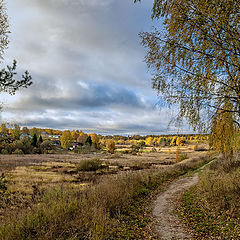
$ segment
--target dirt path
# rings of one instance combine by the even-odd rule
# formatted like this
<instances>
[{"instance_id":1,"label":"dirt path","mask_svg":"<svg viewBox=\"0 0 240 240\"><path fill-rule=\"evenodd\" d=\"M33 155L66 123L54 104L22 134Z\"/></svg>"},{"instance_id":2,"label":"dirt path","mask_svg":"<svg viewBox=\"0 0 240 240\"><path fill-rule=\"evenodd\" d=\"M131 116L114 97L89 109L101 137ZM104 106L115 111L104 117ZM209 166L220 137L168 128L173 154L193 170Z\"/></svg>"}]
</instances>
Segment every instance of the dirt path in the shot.
<instances>
[{"instance_id":1,"label":"dirt path","mask_svg":"<svg viewBox=\"0 0 240 240\"><path fill-rule=\"evenodd\" d=\"M182 194L186 190L197 183L199 178L198 177L198 172L193 175L188 177L182 177L176 180L168 186L166 191L159 195L157 199L153 202L154 229L159 239L166 240L177 240L194 239L189 231L187 231L186 227L181 224L178 218L173 212L175 205L174 200ZM199 169L202 170L211 163L208 163L203 167Z\"/></svg>"}]
</instances>

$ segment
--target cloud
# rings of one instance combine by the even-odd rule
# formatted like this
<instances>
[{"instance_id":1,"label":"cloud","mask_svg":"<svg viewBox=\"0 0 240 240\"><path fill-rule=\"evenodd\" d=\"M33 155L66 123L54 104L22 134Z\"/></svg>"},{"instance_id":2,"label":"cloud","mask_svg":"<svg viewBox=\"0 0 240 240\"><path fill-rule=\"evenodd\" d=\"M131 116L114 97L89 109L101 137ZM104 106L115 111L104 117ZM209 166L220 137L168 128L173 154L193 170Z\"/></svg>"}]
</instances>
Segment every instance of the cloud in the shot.
<instances>
[{"instance_id":1,"label":"cloud","mask_svg":"<svg viewBox=\"0 0 240 240\"><path fill-rule=\"evenodd\" d=\"M171 118L171 114L168 111L164 110L157 114L154 110L143 110L138 109L132 110L132 114L121 112L116 113L114 110L104 111L86 111L88 110L76 111L50 110L40 112L38 111L32 111L30 115L23 111L18 113L18 118L16 118L15 112L8 111L8 119L16 119L10 123L17 123L23 126L36 127L34 126L64 129L78 129L88 133L93 132L106 135L113 134L129 135L138 134L144 135L151 134L167 134L180 132L185 133L191 130L187 127L180 128L173 126L168 126L169 119Z\"/></svg>"},{"instance_id":2,"label":"cloud","mask_svg":"<svg viewBox=\"0 0 240 240\"><path fill-rule=\"evenodd\" d=\"M126 111L126 109L133 108L145 109L146 108L151 107L151 103L144 101L132 90L127 89L122 87L118 87L114 85L106 85L93 83L81 82L77 82L73 85L68 86L63 89L59 86L52 85L51 83L46 81L47 82L43 83L32 88L30 94L27 89L23 91L19 98L13 103L8 108L17 111L22 111L24 110L29 111L51 109L73 110L78 109L78 110L89 109L91 110L96 109L105 110L117 108L119 109L121 108ZM38 91L41 89L41 85L44 89L44 91Z\"/></svg>"},{"instance_id":3,"label":"cloud","mask_svg":"<svg viewBox=\"0 0 240 240\"><path fill-rule=\"evenodd\" d=\"M79 129L109 134L114 133L126 134L131 133L154 133L172 131L168 126L168 122L171 117L164 107L161 113L154 106L157 101L156 93L151 89L150 75L143 60L145 51L140 44L138 32L150 30L152 25L151 16L152 0L147 0L138 5L129 0L15 0L8 2L8 9L11 27L11 42L5 56L6 63L10 63L14 57L19 61L18 71L22 72L27 68L31 73L34 83L30 88L21 90L14 97L8 98L8 104L2 114L2 120L16 122L22 125L57 128Z\"/></svg>"}]
</instances>

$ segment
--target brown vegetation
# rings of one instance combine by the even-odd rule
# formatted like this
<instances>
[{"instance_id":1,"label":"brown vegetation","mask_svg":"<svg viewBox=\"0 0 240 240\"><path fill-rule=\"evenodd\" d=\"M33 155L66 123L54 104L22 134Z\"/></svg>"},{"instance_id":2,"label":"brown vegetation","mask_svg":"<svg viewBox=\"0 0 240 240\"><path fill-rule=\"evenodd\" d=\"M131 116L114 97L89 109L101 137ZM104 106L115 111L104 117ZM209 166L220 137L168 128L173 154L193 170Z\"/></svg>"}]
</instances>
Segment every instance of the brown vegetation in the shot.
<instances>
[{"instance_id":1,"label":"brown vegetation","mask_svg":"<svg viewBox=\"0 0 240 240\"><path fill-rule=\"evenodd\" d=\"M200 180L197 186L193 187L190 191L183 195L180 211L181 215L184 216L190 227L195 230L196 239L239 239L240 233L240 222L239 218L240 204L240 193L239 189L240 183L240 177L239 173L240 169L239 154L234 159L228 160L224 159L220 159L211 166L210 169L205 172L200 176Z\"/></svg>"},{"instance_id":2,"label":"brown vegetation","mask_svg":"<svg viewBox=\"0 0 240 240\"><path fill-rule=\"evenodd\" d=\"M143 239L146 233L143 227L148 222L146 213L140 211L144 205L142 201L148 196L151 191L160 187L164 182L198 166L202 159L189 159L178 164L159 168L151 164L144 164L143 158L148 158L148 161L154 163L158 154L158 164L165 161L161 154L166 157L167 153L146 153L141 156L125 155L118 158L109 159L109 155L98 155L97 157L101 160L101 164L105 164L106 172L100 169L93 172L77 172L81 169L77 168L82 160L80 158L92 161L94 154L90 155L40 155L42 156L31 155L32 163L29 156L15 156L18 160L22 159L22 166L17 167L11 166L12 170L6 174L9 179L8 188L8 192L5 196L1 198L5 210L1 212L2 222L0 229L0 239L102 239L127 239L131 238L138 239ZM119 174L111 175L110 165L118 167L114 172ZM18 161L4 156L10 164ZM134 166L140 165L141 170L134 171ZM97 177L99 181L92 181L89 176ZM26 166L23 166L24 158L26 158ZM128 170L133 169L130 171L124 171L129 166ZM104 157L108 157L105 161Z\"/></svg>"}]
</instances>

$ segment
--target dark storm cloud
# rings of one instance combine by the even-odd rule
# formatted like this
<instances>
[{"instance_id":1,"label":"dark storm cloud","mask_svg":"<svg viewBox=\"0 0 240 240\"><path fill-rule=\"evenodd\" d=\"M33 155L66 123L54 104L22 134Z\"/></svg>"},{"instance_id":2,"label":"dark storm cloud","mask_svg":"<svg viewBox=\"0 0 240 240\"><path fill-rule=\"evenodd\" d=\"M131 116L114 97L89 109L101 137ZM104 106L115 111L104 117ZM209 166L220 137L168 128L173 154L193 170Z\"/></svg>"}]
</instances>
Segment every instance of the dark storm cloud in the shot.
<instances>
[{"instance_id":1,"label":"dark storm cloud","mask_svg":"<svg viewBox=\"0 0 240 240\"><path fill-rule=\"evenodd\" d=\"M26 89L24 94L22 94L19 100L10 106L8 107L17 111L27 110L30 111L38 109L38 111L48 109L74 110L93 109L100 108L106 110L111 109L115 107L130 108L135 108L144 109L151 106L150 103L144 102L137 96L135 92L122 87L110 86L103 85L90 83L91 84L80 82L72 86L67 89L62 89L57 86L45 83L43 87L44 87L44 93L39 92L39 88L41 88L42 83L38 85L28 93Z\"/></svg>"}]
</instances>

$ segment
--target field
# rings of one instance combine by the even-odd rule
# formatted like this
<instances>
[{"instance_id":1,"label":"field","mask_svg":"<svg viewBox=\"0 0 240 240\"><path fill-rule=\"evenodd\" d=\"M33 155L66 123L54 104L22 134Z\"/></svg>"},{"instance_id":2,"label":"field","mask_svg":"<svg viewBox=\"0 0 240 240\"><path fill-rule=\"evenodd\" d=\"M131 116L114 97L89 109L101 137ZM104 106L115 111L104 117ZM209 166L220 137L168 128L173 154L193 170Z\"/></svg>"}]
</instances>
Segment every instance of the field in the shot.
<instances>
[{"instance_id":1,"label":"field","mask_svg":"<svg viewBox=\"0 0 240 240\"><path fill-rule=\"evenodd\" d=\"M103 175L119 173L123 171L135 171L145 169L151 169L162 168L175 163L177 147L173 147L171 148L164 148L157 152L152 152L147 149L146 151L136 155L128 154L123 154L120 152L113 154L103 154L99 153L85 154L60 154L30 155L1 155L0 166L0 172L4 172L9 182L9 190L13 192L18 191L26 193L32 193L31 185L42 187L46 187L49 185L66 184L70 184L73 186L94 182ZM102 161L102 165L108 166L95 172L82 173L77 170L77 165L84 160L90 160L92 159L98 159ZM190 147L180 147L179 152L187 158L190 158L206 154L206 151L195 151Z\"/></svg>"},{"instance_id":2,"label":"field","mask_svg":"<svg viewBox=\"0 0 240 240\"><path fill-rule=\"evenodd\" d=\"M15 230L12 229L13 234L7 237L21 238L23 233L30 231L27 235L29 239L38 239L31 229L17 230L21 232L15 232L16 223L20 224L20 228L29 228L25 221L29 221L29 214L33 218L30 229L35 228L36 220L35 218L39 219L39 214L35 215L38 208L43 209L40 211L47 211L43 221L41 220L41 229L43 222L48 226L52 225L47 221L63 221L63 219L72 218L68 212L67 216L63 217L64 213L68 208L72 208L71 202L74 202L75 211L79 211L84 205L84 208L95 209L88 212L89 216L88 220L81 224L92 224L94 215L91 211L97 211L97 216L101 216L105 219L103 224L104 232L100 234L95 225L90 227L92 236L95 235L102 239L101 234L106 234L106 230L113 218L118 221L121 209L130 209L131 201L142 197L149 193L150 189L155 189L160 184L175 176L185 173L189 169L193 168L201 162L209 153L202 148L200 152L192 149L192 147L183 146L179 148L178 147L155 149L146 149L140 153L136 154L124 154L118 151L114 154L101 153L81 154L65 154L19 155L1 155L1 167L0 171L4 173L7 180L7 190L1 200L0 215L2 223L11 225L4 225L0 231L0 236L5 236L8 228L12 226ZM57 238L58 230L50 230L51 238L45 233L36 233L46 239ZM56 206L61 213L56 213L56 219L53 220L55 212L50 216L50 220L46 220L49 212L53 211ZM89 169L82 163L90 163L98 164L96 169ZM80 208L76 202L76 196L85 199ZM106 204L103 208L109 209L99 213L99 205ZM123 232L125 227L125 235L129 232L128 226L121 226ZM91 233L79 233L78 230L73 230L78 232L79 236L84 236ZM70 225L80 224L79 219ZM103 192L106 192L106 196L102 196ZM137 217L141 217L141 214L137 213ZM110 214L112 210L114 212L113 216ZM82 196L84 192L88 195ZM66 236L70 236L68 232Z\"/></svg>"}]
</instances>

